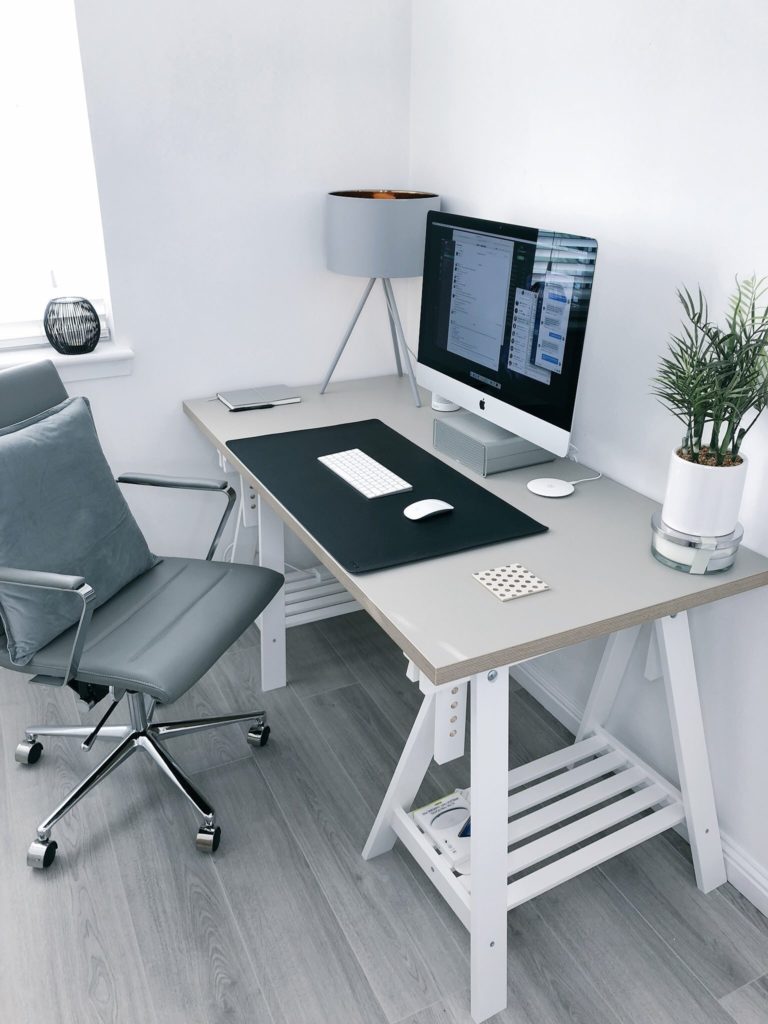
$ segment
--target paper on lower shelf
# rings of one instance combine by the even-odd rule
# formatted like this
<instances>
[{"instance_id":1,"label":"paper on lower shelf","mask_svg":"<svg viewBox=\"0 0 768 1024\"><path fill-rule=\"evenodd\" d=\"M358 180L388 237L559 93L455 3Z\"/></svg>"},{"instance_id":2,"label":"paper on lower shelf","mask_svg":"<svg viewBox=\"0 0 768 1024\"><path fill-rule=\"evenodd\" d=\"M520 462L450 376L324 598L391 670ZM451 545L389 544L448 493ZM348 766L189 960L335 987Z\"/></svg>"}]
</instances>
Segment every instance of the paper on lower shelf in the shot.
<instances>
[{"instance_id":1,"label":"paper on lower shelf","mask_svg":"<svg viewBox=\"0 0 768 1024\"><path fill-rule=\"evenodd\" d=\"M447 859L456 873L465 874L470 872L470 836L463 837L459 835L470 815L470 790L457 790L456 791L412 812L411 816L418 827Z\"/></svg>"}]
</instances>

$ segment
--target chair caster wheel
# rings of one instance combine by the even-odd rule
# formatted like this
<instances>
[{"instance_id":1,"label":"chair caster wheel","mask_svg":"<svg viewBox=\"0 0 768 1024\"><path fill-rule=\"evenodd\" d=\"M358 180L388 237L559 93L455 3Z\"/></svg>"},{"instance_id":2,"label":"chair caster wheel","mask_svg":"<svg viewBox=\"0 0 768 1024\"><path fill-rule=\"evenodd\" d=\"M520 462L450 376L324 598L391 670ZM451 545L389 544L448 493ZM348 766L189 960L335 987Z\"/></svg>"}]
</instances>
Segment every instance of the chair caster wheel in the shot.
<instances>
[{"instance_id":1,"label":"chair caster wheel","mask_svg":"<svg viewBox=\"0 0 768 1024\"><path fill-rule=\"evenodd\" d=\"M47 869L54 861L57 849L57 843L52 840L43 840L37 839L31 843L27 853L27 866L40 870Z\"/></svg>"},{"instance_id":2,"label":"chair caster wheel","mask_svg":"<svg viewBox=\"0 0 768 1024\"><path fill-rule=\"evenodd\" d=\"M43 752L43 746L38 740L24 740L17 745L15 752L15 760L21 764L35 764L40 758Z\"/></svg>"},{"instance_id":3,"label":"chair caster wheel","mask_svg":"<svg viewBox=\"0 0 768 1024\"><path fill-rule=\"evenodd\" d=\"M196 839L196 845L199 850L208 853L212 853L216 851L219 845L221 837L221 828L218 826L212 826L202 825L198 831Z\"/></svg>"},{"instance_id":4,"label":"chair caster wheel","mask_svg":"<svg viewBox=\"0 0 768 1024\"><path fill-rule=\"evenodd\" d=\"M250 728L247 735L247 741L250 745L262 747L267 744L271 730L268 725L258 725Z\"/></svg>"}]
</instances>

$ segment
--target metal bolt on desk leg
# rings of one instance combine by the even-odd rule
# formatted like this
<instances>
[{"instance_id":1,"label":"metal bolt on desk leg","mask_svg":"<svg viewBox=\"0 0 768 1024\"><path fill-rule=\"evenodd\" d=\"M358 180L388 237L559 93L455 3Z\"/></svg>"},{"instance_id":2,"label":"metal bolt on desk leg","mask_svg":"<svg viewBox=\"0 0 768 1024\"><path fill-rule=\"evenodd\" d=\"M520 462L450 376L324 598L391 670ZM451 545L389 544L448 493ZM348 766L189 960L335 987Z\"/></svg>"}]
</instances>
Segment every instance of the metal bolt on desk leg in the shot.
<instances>
[{"instance_id":1,"label":"metal bolt on desk leg","mask_svg":"<svg viewBox=\"0 0 768 1024\"><path fill-rule=\"evenodd\" d=\"M487 676L488 682L492 682L496 679L498 674L495 669L488 672Z\"/></svg>"}]
</instances>

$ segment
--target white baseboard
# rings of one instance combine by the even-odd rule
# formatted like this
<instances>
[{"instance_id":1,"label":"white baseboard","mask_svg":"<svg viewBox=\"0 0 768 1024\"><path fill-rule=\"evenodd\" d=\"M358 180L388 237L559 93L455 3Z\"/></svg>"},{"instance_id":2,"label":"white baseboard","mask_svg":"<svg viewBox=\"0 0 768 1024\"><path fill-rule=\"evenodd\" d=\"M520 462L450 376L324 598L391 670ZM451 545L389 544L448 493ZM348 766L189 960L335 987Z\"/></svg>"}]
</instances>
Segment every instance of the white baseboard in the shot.
<instances>
[{"instance_id":1,"label":"white baseboard","mask_svg":"<svg viewBox=\"0 0 768 1024\"><path fill-rule=\"evenodd\" d=\"M568 730L575 735L584 709L562 692L555 677L543 669L536 661L516 666L512 673L517 682ZM768 918L768 870L757 862L737 843L725 833L721 833L721 837L728 881L763 914ZM677 830L687 838L687 830L682 826Z\"/></svg>"},{"instance_id":2,"label":"white baseboard","mask_svg":"<svg viewBox=\"0 0 768 1024\"><path fill-rule=\"evenodd\" d=\"M768 871L758 863L727 835L721 833L727 876L730 883L750 902L764 915L768 918Z\"/></svg>"}]
</instances>

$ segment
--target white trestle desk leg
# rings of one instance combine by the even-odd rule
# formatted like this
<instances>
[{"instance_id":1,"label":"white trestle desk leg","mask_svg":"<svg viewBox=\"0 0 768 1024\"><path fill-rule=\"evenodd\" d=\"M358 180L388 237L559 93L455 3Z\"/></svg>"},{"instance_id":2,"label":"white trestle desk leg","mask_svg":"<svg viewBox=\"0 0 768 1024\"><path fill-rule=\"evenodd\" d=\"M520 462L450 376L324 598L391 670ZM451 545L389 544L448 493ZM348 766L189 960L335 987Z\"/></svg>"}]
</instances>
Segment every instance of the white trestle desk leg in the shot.
<instances>
[{"instance_id":1,"label":"white trestle desk leg","mask_svg":"<svg viewBox=\"0 0 768 1024\"><path fill-rule=\"evenodd\" d=\"M363 859L371 859L392 849L397 837L391 826L393 812L397 808L409 810L431 763L434 747L435 696L433 692L425 695L417 716L362 853Z\"/></svg>"},{"instance_id":2,"label":"white trestle desk leg","mask_svg":"<svg viewBox=\"0 0 768 1024\"><path fill-rule=\"evenodd\" d=\"M574 742L579 742L592 735L596 728L604 725L614 703L626 671L627 666L641 627L637 626L620 631L609 636Z\"/></svg>"},{"instance_id":3,"label":"white trestle desk leg","mask_svg":"<svg viewBox=\"0 0 768 1024\"><path fill-rule=\"evenodd\" d=\"M261 682L263 692L286 686L286 633L284 588L283 587L257 620L261 636ZM284 553L284 533L282 521L264 499L258 497L259 548L258 557L259 565L281 572L285 570Z\"/></svg>"},{"instance_id":4,"label":"white trestle desk leg","mask_svg":"<svg viewBox=\"0 0 768 1024\"><path fill-rule=\"evenodd\" d=\"M471 1015L476 1022L482 1022L507 1006L507 934L508 742L509 673L507 666L473 676L471 683Z\"/></svg>"},{"instance_id":5,"label":"white trestle desk leg","mask_svg":"<svg viewBox=\"0 0 768 1024\"><path fill-rule=\"evenodd\" d=\"M683 800L698 887L704 892L709 892L726 882L726 876L708 758L687 613L681 612L674 616L661 619L655 623Z\"/></svg>"}]
</instances>

